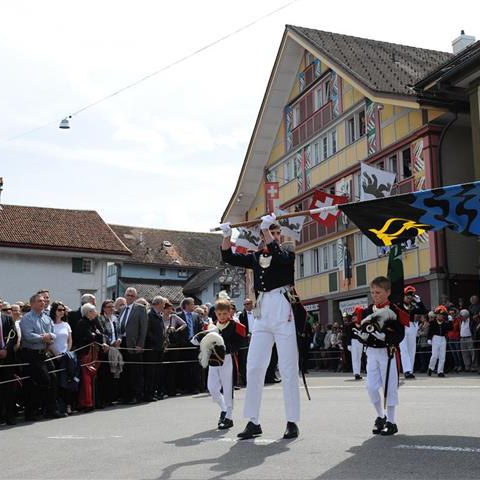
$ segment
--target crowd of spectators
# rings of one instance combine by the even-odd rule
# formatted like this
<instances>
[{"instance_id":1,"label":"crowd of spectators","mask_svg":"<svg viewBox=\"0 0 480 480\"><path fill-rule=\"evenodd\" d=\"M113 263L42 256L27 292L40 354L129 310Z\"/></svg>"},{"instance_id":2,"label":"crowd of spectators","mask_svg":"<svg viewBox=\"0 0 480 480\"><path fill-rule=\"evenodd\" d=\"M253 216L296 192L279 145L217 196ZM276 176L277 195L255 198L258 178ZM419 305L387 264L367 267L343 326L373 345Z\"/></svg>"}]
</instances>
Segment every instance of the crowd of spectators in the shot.
<instances>
[{"instance_id":1,"label":"crowd of spectators","mask_svg":"<svg viewBox=\"0 0 480 480\"><path fill-rule=\"evenodd\" d=\"M51 302L48 290L40 290L26 302L19 301L12 304L0 300L0 422L13 425L23 418L27 421L35 421L41 418L58 418L121 404L133 405L185 394L195 394L206 390L206 375L197 360L198 350L189 341L208 324L216 321L211 305L195 305L194 299L185 297L177 311L168 299L157 295L150 304L144 298L138 298L135 288L127 288L125 295L114 300L107 299L98 308L95 296L88 294L83 295L78 309L71 309L61 301ZM448 321L445 372L480 372L480 303L477 296L472 296L467 306L460 298L456 304L444 300L448 313ZM341 322L326 324L311 318L304 370L325 370L333 372L352 372L349 331L350 315L344 314ZM232 317L245 325L247 333L245 344L238 354L235 383L237 389L246 385L246 365L249 341L254 319L252 299L246 298L242 312L232 302ZM429 335L434 316L431 312L415 319L418 324L415 368L416 372L428 372L432 357L432 348ZM274 346L265 382L274 383L281 381L276 376L278 358Z\"/></svg>"}]
</instances>

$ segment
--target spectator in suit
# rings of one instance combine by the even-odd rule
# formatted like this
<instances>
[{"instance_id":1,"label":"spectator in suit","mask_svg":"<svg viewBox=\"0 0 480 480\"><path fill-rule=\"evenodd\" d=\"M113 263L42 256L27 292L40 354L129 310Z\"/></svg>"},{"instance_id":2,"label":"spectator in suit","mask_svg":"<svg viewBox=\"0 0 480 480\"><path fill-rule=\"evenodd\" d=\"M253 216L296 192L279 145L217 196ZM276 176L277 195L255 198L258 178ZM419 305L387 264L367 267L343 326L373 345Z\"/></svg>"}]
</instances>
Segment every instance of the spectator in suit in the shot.
<instances>
[{"instance_id":1,"label":"spectator in suit","mask_svg":"<svg viewBox=\"0 0 480 480\"><path fill-rule=\"evenodd\" d=\"M160 375L159 377L160 367L160 363L163 356L165 336L165 328L162 316L165 300L162 296L157 296L153 298L151 306L147 316L148 321L145 345L144 361L146 362L144 370L145 381L144 392L144 401L151 402L163 398L163 394L160 390L159 385Z\"/></svg>"},{"instance_id":2,"label":"spectator in suit","mask_svg":"<svg viewBox=\"0 0 480 480\"><path fill-rule=\"evenodd\" d=\"M239 321L245 326L246 330L246 335L243 347L238 352L239 369L240 375L240 380L243 386L246 386L247 382L246 373L246 368L248 352L248 348L254 323L253 302L250 298L245 298L244 303L243 302L244 307L243 311L239 315Z\"/></svg>"},{"instance_id":3,"label":"spectator in suit","mask_svg":"<svg viewBox=\"0 0 480 480\"><path fill-rule=\"evenodd\" d=\"M195 306L193 298L187 297L181 303L182 312L178 316L185 321L187 327L184 331L184 339L183 343L186 348L181 358L183 360L187 360L193 362L184 364L183 373L183 391L195 394L199 392L204 382L202 382L202 370L200 365L197 360L198 354L198 348L192 349L192 345L190 341L194 335L201 331L203 326L203 322L198 314L194 312Z\"/></svg>"},{"instance_id":4,"label":"spectator in suit","mask_svg":"<svg viewBox=\"0 0 480 480\"><path fill-rule=\"evenodd\" d=\"M126 301L125 297L117 297L114 303L114 312L113 312L117 317L117 319L120 314L120 313L126 305Z\"/></svg>"},{"instance_id":5,"label":"spectator in suit","mask_svg":"<svg viewBox=\"0 0 480 480\"><path fill-rule=\"evenodd\" d=\"M81 311L81 307L86 304L89 303L95 306L96 304L96 299L94 295L88 293L81 296L81 305L77 310L73 310L69 312L68 311L68 315L67 319L72 331L72 338L74 347L78 346L77 345L75 337L76 332L76 328L78 323L82 317Z\"/></svg>"},{"instance_id":6,"label":"spectator in suit","mask_svg":"<svg viewBox=\"0 0 480 480\"><path fill-rule=\"evenodd\" d=\"M119 320L122 354L125 362L125 367L120 379L120 384L121 396L124 403L135 404L142 402L143 386L143 365L136 363L127 363L130 362L142 362L148 323L146 308L142 305L136 304L137 292L135 288L130 287L125 291L126 305L120 313Z\"/></svg>"}]
</instances>

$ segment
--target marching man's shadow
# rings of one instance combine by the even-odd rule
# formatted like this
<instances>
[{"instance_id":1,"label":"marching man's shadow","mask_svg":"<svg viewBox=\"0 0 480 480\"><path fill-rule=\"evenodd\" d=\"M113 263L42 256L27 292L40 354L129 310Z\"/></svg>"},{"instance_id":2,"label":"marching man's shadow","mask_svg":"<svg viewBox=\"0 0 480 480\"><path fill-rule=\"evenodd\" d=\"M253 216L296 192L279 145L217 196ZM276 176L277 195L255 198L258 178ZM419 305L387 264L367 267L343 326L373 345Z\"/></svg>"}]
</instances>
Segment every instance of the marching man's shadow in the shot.
<instances>
[{"instance_id":1,"label":"marching man's shadow","mask_svg":"<svg viewBox=\"0 0 480 480\"><path fill-rule=\"evenodd\" d=\"M198 465L212 465L210 469L213 472L218 472L218 475L210 477L212 480L224 478L260 465L269 457L281 454L289 450L289 445L293 440L282 440L266 443L262 443L261 437L257 440L258 444L253 440L240 440L227 438L233 443L228 452L220 456L211 456L211 458L205 458L173 464L163 469L163 473L157 480L169 480L175 472L182 468L191 467ZM211 447L204 450L207 452L215 452L216 437L221 440L227 432L223 432L218 430L208 430L189 437L180 438L166 443L181 447L195 446L203 442Z\"/></svg>"},{"instance_id":2,"label":"marching man's shadow","mask_svg":"<svg viewBox=\"0 0 480 480\"><path fill-rule=\"evenodd\" d=\"M433 435L417 436L395 435L390 437L374 436L359 446L352 446L348 451L352 456L318 476L316 480L323 479L423 479L427 478L444 479L480 479L480 438L474 437Z\"/></svg>"}]
</instances>

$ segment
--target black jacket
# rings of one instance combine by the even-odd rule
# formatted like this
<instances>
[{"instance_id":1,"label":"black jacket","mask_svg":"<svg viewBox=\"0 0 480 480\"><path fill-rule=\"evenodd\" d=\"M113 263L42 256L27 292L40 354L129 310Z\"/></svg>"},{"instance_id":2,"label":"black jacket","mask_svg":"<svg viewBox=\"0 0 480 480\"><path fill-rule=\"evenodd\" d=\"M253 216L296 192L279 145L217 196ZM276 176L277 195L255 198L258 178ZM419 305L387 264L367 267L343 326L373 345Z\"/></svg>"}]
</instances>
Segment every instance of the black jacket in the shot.
<instances>
[{"instance_id":1,"label":"black jacket","mask_svg":"<svg viewBox=\"0 0 480 480\"><path fill-rule=\"evenodd\" d=\"M145 349L151 349L155 351L163 351L165 336L165 328L163 320L161 316L157 314L155 310L151 308L148 313L147 318L148 320L146 337L145 344Z\"/></svg>"},{"instance_id":2,"label":"black jacket","mask_svg":"<svg viewBox=\"0 0 480 480\"><path fill-rule=\"evenodd\" d=\"M453 322L445 321L441 322L443 323L438 323L435 319L429 322L429 326L427 338L431 340L434 335L439 336L447 337L446 336L448 331L449 331L453 329Z\"/></svg>"},{"instance_id":3,"label":"black jacket","mask_svg":"<svg viewBox=\"0 0 480 480\"><path fill-rule=\"evenodd\" d=\"M95 341L95 342L102 343L106 342L106 337L103 333L103 329L99 322L98 318L92 321L83 316L77 324L75 334L75 348L77 349L85 346ZM83 349L78 353L81 355L87 353L88 349Z\"/></svg>"},{"instance_id":4,"label":"black jacket","mask_svg":"<svg viewBox=\"0 0 480 480\"><path fill-rule=\"evenodd\" d=\"M224 338L226 354L238 352L237 351L243 346L245 337L241 335L237 332L236 323L235 321L231 320L225 328L221 330L219 330L220 335Z\"/></svg>"},{"instance_id":5,"label":"black jacket","mask_svg":"<svg viewBox=\"0 0 480 480\"><path fill-rule=\"evenodd\" d=\"M405 328L400 322L398 316L398 307L390 303L389 308L396 313L397 317L396 320L386 320L380 332L381 333L385 333L385 341L380 340L370 334L366 341L358 337L356 338L368 347L375 348L385 348L391 346L398 347L400 343L403 339L405 334ZM373 313L373 304L362 312L362 319Z\"/></svg>"},{"instance_id":6,"label":"black jacket","mask_svg":"<svg viewBox=\"0 0 480 480\"><path fill-rule=\"evenodd\" d=\"M254 288L257 294L262 291L270 291L276 288L294 285L294 273L295 253L284 248L274 241L267 245L268 253L264 253L259 251L253 253L243 254L234 253L231 249L221 251L223 261L232 265L252 269L254 274ZM269 262L268 266L260 266L263 261Z\"/></svg>"}]
</instances>

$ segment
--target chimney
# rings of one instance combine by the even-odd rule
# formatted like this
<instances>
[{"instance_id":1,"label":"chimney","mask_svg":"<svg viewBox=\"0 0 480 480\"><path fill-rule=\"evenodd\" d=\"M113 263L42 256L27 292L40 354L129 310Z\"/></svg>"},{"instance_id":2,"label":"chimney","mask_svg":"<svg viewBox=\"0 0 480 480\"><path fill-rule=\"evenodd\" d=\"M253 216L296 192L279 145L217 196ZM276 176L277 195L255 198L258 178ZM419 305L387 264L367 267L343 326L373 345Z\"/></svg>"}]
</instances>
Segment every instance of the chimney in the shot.
<instances>
[{"instance_id":1,"label":"chimney","mask_svg":"<svg viewBox=\"0 0 480 480\"><path fill-rule=\"evenodd\" d=\"M460 36L456 38L452 41L452 45L453 53L457 54L473 43L475 43L476 39L475 37L468 35L465 34L464 30L461 30L461 32Z\"/></svg>"}]
</instances>

